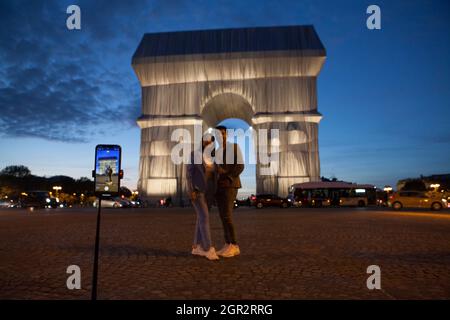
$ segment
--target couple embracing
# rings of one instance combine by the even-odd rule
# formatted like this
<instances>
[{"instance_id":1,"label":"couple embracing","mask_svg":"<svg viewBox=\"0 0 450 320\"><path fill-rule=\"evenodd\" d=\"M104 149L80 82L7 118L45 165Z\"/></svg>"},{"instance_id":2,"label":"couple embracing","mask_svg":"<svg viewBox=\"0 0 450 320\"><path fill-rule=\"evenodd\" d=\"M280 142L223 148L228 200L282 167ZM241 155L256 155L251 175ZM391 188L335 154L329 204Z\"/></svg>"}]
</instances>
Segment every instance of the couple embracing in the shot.
<instances>
[{"instance_id":1,"label":"couple embracing","mask_svg":"<svg viewBox=\"0 0 450 320\"><path fill-rule=\"evenodd\" d=\"M219 136L218 142L219 148L215 151L214 140L214 136L210 135L205 135L202 140L202 162L195 161L195 150L191 155L191 162L187 166L187 172L188 192L197 215L194 240L192 251L193 255L203 256L210 260L217 260L221 257L232 257L240 254L240 250L237 243L235 230L232 217L234 205L238 189L242 187L239 176L244 168L242 155L237 144L227 142L227 128L223 126L219 126L215 128ZM209 215L210 208L214 202L217 204L224 232L225 244L222 249L216 251L211 242L211 237Z\"/></svg>"}]
</instances>

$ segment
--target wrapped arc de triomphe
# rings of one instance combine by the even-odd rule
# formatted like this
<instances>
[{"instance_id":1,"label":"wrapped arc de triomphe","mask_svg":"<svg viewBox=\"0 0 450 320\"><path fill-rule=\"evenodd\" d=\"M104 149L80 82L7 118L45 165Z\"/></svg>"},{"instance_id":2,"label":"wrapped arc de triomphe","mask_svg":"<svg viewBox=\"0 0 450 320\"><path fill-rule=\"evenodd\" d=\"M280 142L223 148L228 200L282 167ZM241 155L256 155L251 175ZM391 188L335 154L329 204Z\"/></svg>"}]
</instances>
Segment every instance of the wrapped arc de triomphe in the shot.
<instances>
[{"instance_id":1,"label":"wrapped arc de triomphe","mask_svg":"<svg viewBox=\"0 0 450 320\"><path fill-rule=\"evenodd\" d=\"M132 58L132 65L142 87L142 114L137 121L141 129L141 140L138 190L143 198L158 199L171 196L175 204L186 200L185 166L172 163L170 155L172 148L178 142L171 141L171 133L178 128L186 128L194 136L194 127L199 126L205 130L228 118L239 118L244 120L257 131L261 129L279 129L279 167L275 175L261 175L258 163L256 170L256 193L273 193L286 196L290 185L301 182L316 181L320 178L320 166L318 150L318 124L322 116L317 110L317 77L326 58L326 52L313 26L289 26L173 32L145 34Z\"/></svg>"}]
</instances>

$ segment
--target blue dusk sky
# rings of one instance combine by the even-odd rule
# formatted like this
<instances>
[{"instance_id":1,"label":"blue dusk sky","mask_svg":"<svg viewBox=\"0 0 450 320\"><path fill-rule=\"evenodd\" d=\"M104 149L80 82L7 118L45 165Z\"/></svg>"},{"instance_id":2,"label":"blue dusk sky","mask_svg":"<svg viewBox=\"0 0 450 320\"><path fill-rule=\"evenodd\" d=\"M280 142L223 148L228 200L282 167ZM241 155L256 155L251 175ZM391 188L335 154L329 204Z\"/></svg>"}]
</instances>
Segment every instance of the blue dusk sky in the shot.
<instances>
[{"instance_id":1,"label":"blue dusk sky","mask_svg":"<svg viewBox=\"0 0 450 320\"><path fill-rule=\"evenodd\" d=\"M313 24L327 51L327 59L318 79L318 111L324 115L319 127L321 175L362 183L371 183L381 187L387 184L394 185L399 178L450 172L450 1L425 0L391 1L344 1L258 0L214 1L210 0L88 1L0 1L0 168L14 164L28 165L33 174L49 176L62 174L75 177L90 176L96 144L121 144L123 151L122 161L125 174L124 184L134 190L138 175L140 132L135 121L140 114L140 86L131 67L131 58L144 33L219 28ZM373 3L381 7L382 30L368 30L366 26L366 8ZM81 7L81 31L69 31L66 27L66 9L72 3ZM245 192L254 190L254 168L248 167L243 178ZM227 121L232 125L239 126L238 121Z\"/></svg>"}]
</instances>

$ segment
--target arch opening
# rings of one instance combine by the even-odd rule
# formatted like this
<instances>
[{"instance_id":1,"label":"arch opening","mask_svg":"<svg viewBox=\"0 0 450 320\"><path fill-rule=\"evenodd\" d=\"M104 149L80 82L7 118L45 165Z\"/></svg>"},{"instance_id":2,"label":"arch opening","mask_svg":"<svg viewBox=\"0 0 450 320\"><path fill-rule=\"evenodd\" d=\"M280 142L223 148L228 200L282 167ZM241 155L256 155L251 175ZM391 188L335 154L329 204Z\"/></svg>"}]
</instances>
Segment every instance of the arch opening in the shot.
<instances>
[{"instance_id":1,"label":"arch opening","mask_svg":"<svg viewBox=\"0 0 450 320\"><path fill-rule=\"evenodd\" d=\"M245 98L238 94L232 93L221 93L210 99L203 107L201 111L201 116L206 125L210 127L214 127L222 121L226 119L233 118L240 119L246 122L251 126L254 113L254 111L250 103Z\"/></svg>"},{"instance_id":2,"label":"arch opening","mask_svg":"<svg viewBox=\"0 0 450 320\"><path fill-rule=\"evenodd\" d=\"M252 119L254 114L254 110L250 103L245 98L238 94L232 93L222 93L213 97L205 104L201 110L201 116L206 126L212 128L218 125L223 125L230 129L241 129L245 132L252 129ZM233 140L229 138L229 142L233 142L238 144L244 157L244 170L240 175L242 187L238 192L238 198L242 199L256 193L256 167L255 163L256 151L256 147L253 142L254 141L247 136Z\"/></svg>"},{"instance_id":3,"label":"arch opening","mask_svg":"<svg viewBox=\"0 0 450 320\"><path fill-rule=\"evenodd\" d=\"M228 142L233 143L237 143L242 153L244 162L244 170L240 176L242 187L238 191L237 199L244 200L252 195L256 194L256 148L255 141L248 135L243 134L238 137L228 137ZM228 118L218 123L218 125L223 125L230 129L238 130L242 129L246 133L251 134L253 129L248 122L241 119L233 118Z\"/></svg>"}]
</instances>

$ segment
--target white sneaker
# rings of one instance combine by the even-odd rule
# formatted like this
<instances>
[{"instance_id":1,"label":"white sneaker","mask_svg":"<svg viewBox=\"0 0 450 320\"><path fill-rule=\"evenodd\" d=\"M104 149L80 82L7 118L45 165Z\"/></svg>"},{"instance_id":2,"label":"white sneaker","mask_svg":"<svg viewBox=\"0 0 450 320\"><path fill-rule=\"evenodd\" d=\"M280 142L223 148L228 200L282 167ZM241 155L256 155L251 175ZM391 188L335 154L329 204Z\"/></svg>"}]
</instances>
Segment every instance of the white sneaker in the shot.
<instances>
[{"instance_id":1,"label":"white sneaker","mask_svg":"<svg viewBox=\"0 0 450 320\"><path fill-rule=\"evenodd\" d=\"M230 244L226 250L218 254L221 256L227 258L239 255L240 254L240 250L238 245L236 245Z\"/></svg>"},{"instance_id":2,"label":"white sneaker","mask_svg":"<svg viewBox=\"0 0 450 320\"><path fill-rule=\"evenodd\" d=\"M209 260L219 260L219 256L217 255L214 247L211 247L206 253L204 256Z\"/></svg>"},{"instance_id":3,"label":"white sneaker","mask_svg":"<svg viewBox=\"0 0 450 320\"><path fill-rule=\"evenodd\" d=\"M217 255L214 247L209 247L211 248L207 251L203 250L199 245L195 247L194 246L191 253L194 255L203 256L207 258L209 260L218 260L219 258Z\"/></svg>"},{"instance_id":4,"label":"white sneaker","mask_svg":"<svg viewBox=\"0 0 450 320\"><path fill-rule=\"evenodd\" d=\"M202 251L200 246L198 244L197 246L193 246L192 251L191 250L192 255L202 255L201 252Z\"/></svg>"},{"instance_id":5,"label":"white sneaker","mask_svg":"<svg viewBox=\"0 0 450 320\"><path fill-rule=\"evenodd\" d=\"M219 256L223 254L224 252L228 251L230 246L232 245L230 244L226 244L218 251L217 252L217 253Z\"/></svg>"}]
</instances>

